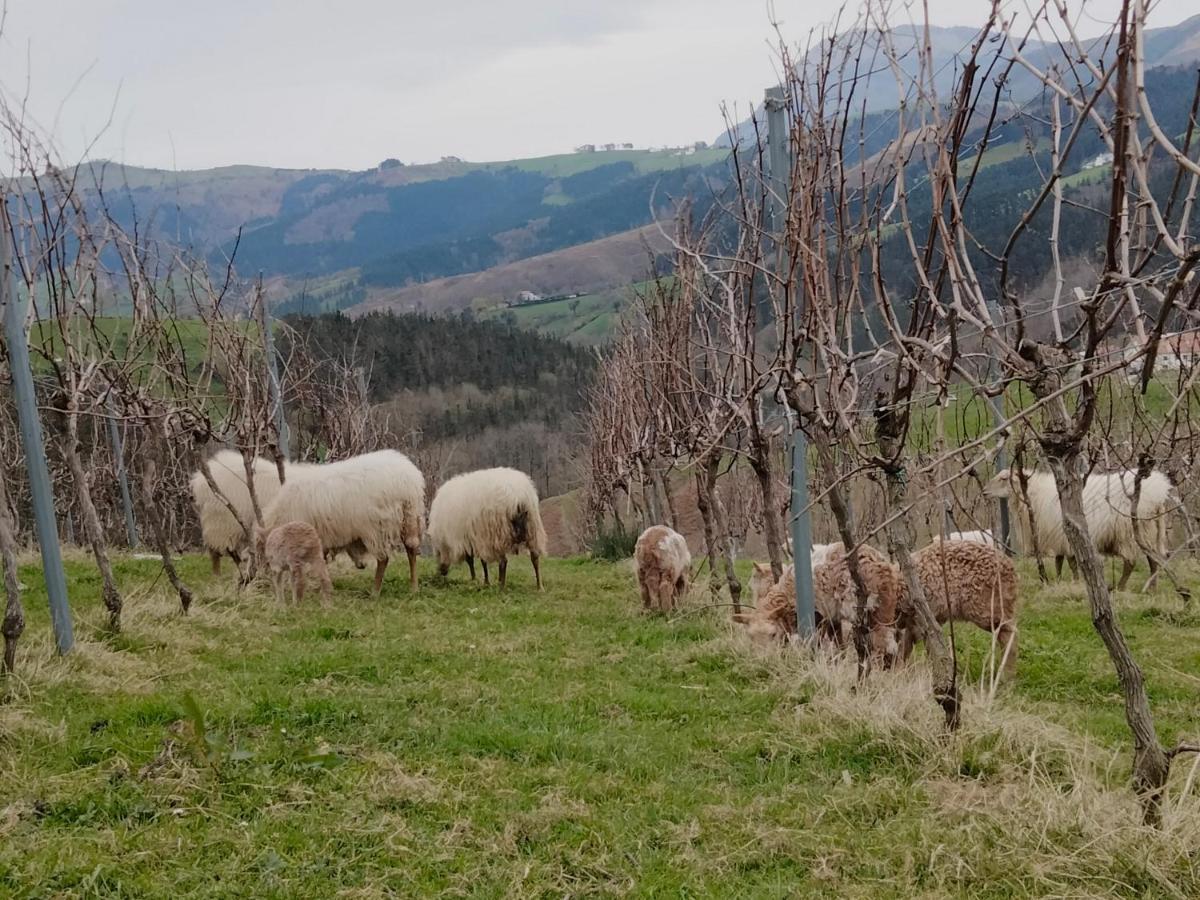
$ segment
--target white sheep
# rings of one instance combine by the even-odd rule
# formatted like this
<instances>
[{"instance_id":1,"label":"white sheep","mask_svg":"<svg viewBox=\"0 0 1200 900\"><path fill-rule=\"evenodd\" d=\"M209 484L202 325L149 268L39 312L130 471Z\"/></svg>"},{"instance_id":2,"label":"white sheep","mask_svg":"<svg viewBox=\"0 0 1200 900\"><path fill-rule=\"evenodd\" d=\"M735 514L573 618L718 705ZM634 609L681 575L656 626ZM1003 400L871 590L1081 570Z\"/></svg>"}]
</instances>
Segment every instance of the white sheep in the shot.
<instances>
[{"instance_id":1,"label":"white sheep","mask_svg":"<svg viewBox=\"0 0 1200 900\"><path fill-rule=\"evenodd\" d=\"M525 473L509 468L493 468L465 473L451 478L440 486L430 506L429 535L439 562L439 571L444 577L455 562L466 560L473 580L475 558L482 560L485 584L489 584L488 562L498 562L500 587L506 584L507 555L518 553L523 545L529 550L538 590L542 589L539 558L545 554L547 542L540 515L539 499L534 484Z\"/></svg>"},{"instance_id":2,"label":"white sheep","mask_svg":"<svg viewBox=\"0 0 1200 900\"><path fill-rule=\"evenodd\" d=\"M681 534L666 526L656 525L646 529L636 541L634 556L637 568L637 574L644 610L652 609L668 612L674 608L676 600L686 591L691 562L691 558L686 541Z\"/></svg>"},{"instance_id":3,"label":"white sheep","mask_svg":"<svg viewBox=\"0 0 1200 900\"><path fill-rule=\"evenodd\" d=\"M302 521L313 525L326 552L346 551L357 560L365 555L376 559L373 593L379 595L391 552L403 546L408 556L411 590L417 591L417 561L424 525L424 477L407 457L395 450L381 450L336 462L299 468L294 474L289 470L284 484L273 501L264 511L264 526L268 531L287 522Z\"/></svg>"},{"instance_id":4,"label":"white sheep","mask_svg":"<svg viewBox=\"0 0 1200 900\"><path fill-rule=\"evenodd\" d=\"M1083 490L1083 507L1090 536L1099 553L1122 559L1124 567L1116 589L1125 589L1141 549L1134 528L1131 502L1137 473L1125 472L1088 475ZM1038 550L1055 558L1056 574L1061 575L1064 558L1075 568L1074 557L1063 528L1062 512L1054 474L1047 472L1026 472L1028 504L1013 471L1005 468L984 487L988 496L1009 498L1024 510L1025 527L1036 527ZM1160 558L1167 556L1167 517L1174 500L1174 491L1167 475L1153 470L1141 483L1137 513L1138 531L1143 541ZM1153 555L1147 554L1151 575L1157 571L1157 562Z\"/></svg>"},{"instance_id":5,"label":"white sheep","mask_svg":"<svg viewBox=\"0 0 1200 900\"><path fill-rule=\"evenodd\" d=\"M239 567L244 553L249 547L249 541L243 529L224 501L214 493L201 471L197 471L190 480L193 502L198 514L203 542L210 555L213 575L219 574L222 555L228 555ZM223 449L218 451L208 460L209 470L220 491L236 509L240 518L251 526L256 522L246 481L243 457L235 450ZM262 458L254 458L253 465L255 491L261 510L275 499L280 487L278 471L274 463Z\"/></svg>"}]
</instances>

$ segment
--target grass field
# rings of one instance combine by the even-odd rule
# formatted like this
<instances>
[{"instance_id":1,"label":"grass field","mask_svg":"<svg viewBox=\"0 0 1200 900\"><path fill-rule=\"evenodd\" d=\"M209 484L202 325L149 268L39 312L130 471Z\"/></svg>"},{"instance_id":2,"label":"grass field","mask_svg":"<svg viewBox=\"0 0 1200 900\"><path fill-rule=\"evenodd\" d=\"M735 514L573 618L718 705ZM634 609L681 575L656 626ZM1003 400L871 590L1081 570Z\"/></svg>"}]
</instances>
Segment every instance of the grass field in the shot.
<instances>
[{"instance_id":1,"label":"grass field","mask_svg":"<svg viewBox=\"0 0 1200 900\"><path fill-rule=\"evenodd\" d=\"M545 594L534 594L527 562L517 562L506 594L430 577L413 599L394 572L380 601L366 598L367 574L342 570L334 606L279 607L258 592L238 599L193 556L183 569L200 594L191 616L180 617L152 561L120 559L116 570L128 595L124 634L105 638L94 569L79 555L68 562L79 645L65 660L52 655L38 566L23 567L29 626L8 700L0 705L0 895L8 897L498 897L620 895L673 897L1196 896L1200 893L1200 805L1182 791L1191 760L1178 764L1162 832L1136 825L1117 685L1073 583L1025 591L1018 679L990 700L977 684L987 643L980 633L958 635L969 683L965 730L954 739L939 738L923 666L877 675L855 691L852 667L788 652L756 652L729 629L725 611L694 607L671 620L640 615L629 567L582 560L550 561ZM1200 616L1165 591L1153 596L1120 595L1120 616L1147 674L1164 739L1200 730Z\"/></svg>"},{"instance_id":2,"label":"grass field","mask_svg":"<svg viewBox=\"0 0 1200 900\"><path fill-rule=\"evenodd\" d=\"M544 303L538 303L515 307L492 307L480 313L480 319L501 319L510 315L517 326L571 342L591 346L603 344L612 336L621 311L628 303L629 288Z\"/></svg>"}]
</instances>

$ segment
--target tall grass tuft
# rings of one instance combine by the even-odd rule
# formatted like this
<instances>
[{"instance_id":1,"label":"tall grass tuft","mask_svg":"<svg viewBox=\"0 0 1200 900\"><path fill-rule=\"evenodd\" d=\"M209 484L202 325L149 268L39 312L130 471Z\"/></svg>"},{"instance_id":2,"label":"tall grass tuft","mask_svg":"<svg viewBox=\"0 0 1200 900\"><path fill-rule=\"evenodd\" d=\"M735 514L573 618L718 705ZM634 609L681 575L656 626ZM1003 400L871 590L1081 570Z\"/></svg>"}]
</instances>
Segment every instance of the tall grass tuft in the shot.
<instances>
[{"instance_id":1,"label":"tall grass tuft","mask_svg":"<svg viewBox=\"0 0 1200 900\"><path fill-rule=\"evenodd\" d=\"M590 548L592 557L596 559L611 561L617 561L632 557L638 536L636 532L627 530L623 523L618 521L610 527L604 526L600 529L592 540Z\"/></svg>"}]
</instances>

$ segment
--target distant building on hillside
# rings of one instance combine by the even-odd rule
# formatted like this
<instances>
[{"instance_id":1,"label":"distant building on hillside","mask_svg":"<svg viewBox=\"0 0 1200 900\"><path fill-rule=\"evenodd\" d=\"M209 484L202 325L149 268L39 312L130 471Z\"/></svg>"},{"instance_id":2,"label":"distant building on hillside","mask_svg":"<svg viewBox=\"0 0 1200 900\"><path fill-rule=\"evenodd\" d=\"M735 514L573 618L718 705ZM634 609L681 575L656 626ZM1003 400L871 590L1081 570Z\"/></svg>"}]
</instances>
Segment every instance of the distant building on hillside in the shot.
<instances>
[{"instance_id":1,"label":"distant building on hillside","mask_svg":"<svg viewBox=\"0 0 1200 900\"><path fill-rule=\"evenodd\" d=\"M596 151L596 145L591 143L579 145L575 149L575 153L592 153Z\"/></svg>"},{"instance_id":2,"label":"distant building on hillside","mask_svg":"<svg viewBox=\"0 0 1200 900\"><path fill-rule=\"evenodd\" d=\"M606 143L602 146L604 151L613 151L617 149L617 145L614 143Z\"/></svg>"},{"instance_id":3,"label":"distant building on hillside","mask_svg":"<svg viewBox=\"0 0 1200 900\"><path fill-rule=\"evenodd\" d=\"M528 290L524 290L519 292L516 298L510 305L516 306L539 301L543 299L541 295L535 292Z\"/></svg>"},{"instance_id":4,"label":"distant building on hillside","mask_svg":"<svg viewBox=\"0 0 1200 900\"><path fill-rule=\"evenodd\" d=\"M1190 372L1200 365L1200 334L1192 332L1163 333L1156 350L1154 369L1155 374L1183 372ZM1123 341L1125 359L1132 363L1126 373L1130 382L1135 382L1140 380L1145 360L1143 356L1144 345L1135 340L1131 343Z\"/></svg>"},{"instance_id":5,"label":"distant building on hillside","mask_svg":"<svg viewBox=\"0 0 1200 900\"><path fill-rule=\"evenodd\" d=\"M441 163L462 163L463 161L461 158L451 155L441 157Z\"/></svg>"},{"instance_id":6,"label":"distant building on hillside","mask_svg":"<svg viewBox=\"0 0 1200 900\"><path fill-rule=\"evenodd\" d=\"M621 148L625 150L633 150L633 144L629 142L621 143Z\"/></svg>"}]
</instances>

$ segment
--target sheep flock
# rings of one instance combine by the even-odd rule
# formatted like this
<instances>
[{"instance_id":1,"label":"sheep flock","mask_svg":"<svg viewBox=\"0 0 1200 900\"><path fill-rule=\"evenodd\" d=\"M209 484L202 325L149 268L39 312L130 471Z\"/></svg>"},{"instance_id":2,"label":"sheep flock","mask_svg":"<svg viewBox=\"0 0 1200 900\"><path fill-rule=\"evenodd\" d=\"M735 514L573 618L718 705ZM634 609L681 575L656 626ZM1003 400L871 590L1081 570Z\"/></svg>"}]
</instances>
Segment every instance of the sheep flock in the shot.
<instances>
[{"instance_id":1,"label":"sheep flock","mask_svg":"<svg viewBox=\"0 0 1200 900\"><path fill-rule=\"evenodd\" d=\"M542 587L540 561L548 546L535 485L527 475L509 467L479 470L454 477L439 487L430 509L427 530L425 477L407 456L395 450L380 450L325 464L284 463L282 481L279 465L253 456L247 465L239 451L219 450L191 478L192 499L200 521L202 541L217 575L222 557L229 556L240 569L252 551L247 529L253 522L253 555L258 564L271 570L278 595L285 570L293 575L293 597L303 597L305 570L317 577L328 599L327 558L345 551L360 569L368 558L376 561L372 593L378 597L392 555L403 551L408 559L410 590L418 590L417 562L425 537L432 543L444 577L453 563L465 560L474 579L476 558L482 562L485 584L489 583L488 562L498 563L499 586L505 587L508 557L528 550L539 591ZM257 525L256 504L262 517Z\"/></svg>"},{"instance_id":2,"label":"sheep flock","mask_svg":"<svg viewBox=\"0 0 1200 900\"><path fill-rule=\"evenodd\" d=\"M294 603L303 599L306 575L316 578L325 604L333 593L326 560L345 551L361 569L369 558L377 563L371 592L378 597L391 556L403 550L408 560L410 590L418 590L417 560L424 541L430 547L443 579L456 563L465 562L473 581L480 563L485 587L491 584L489 564L496 566L500 588L506 587L508 558L528 551L537 589L543 589L541 561L549 549L536 488L527 474L511 468L489 468L456 475L438 486L426 515L426 479L412 461L396 450L381 450L325 464L270 461L220 449L192 476L191 488L203 542L217 575L222 557L229 556L240 570L249 559L270 571L278 600L282 600L284 578L290 573ZM855 643L885 668L905 662L921 636L909 584L894 561L865 542L848 550L842 543L813 544L811 555L813 594L818 637L838 649ZM937 623L966 622L992 633L1003 672L1011 674L1017 659L1018 582L1012 559L989 530L942 534L911 555L915 577ZM1168 517L1179 498L1167 476L1155 470L1140 478L1128 471L1088 476L1082 493L1085 526L1097 553L1122 560L1122 572L1115 586L1124 590L1139 556L1147 558L1152 577L1168 556ZM1028 551L1054 557L1060 577L1064 560L1075 567L1053 474L1004 469L985 486L984 496L1010 498ZM634 564L643 610L670 613L687 594L693 559L684 535L657 523L643 530L634 547ZM732 616L755 643L784 642L796 632L795 571L789 564L777 580L770 566L754 562L749 583L753 606Z\"/></svg>"}]
</instances>

